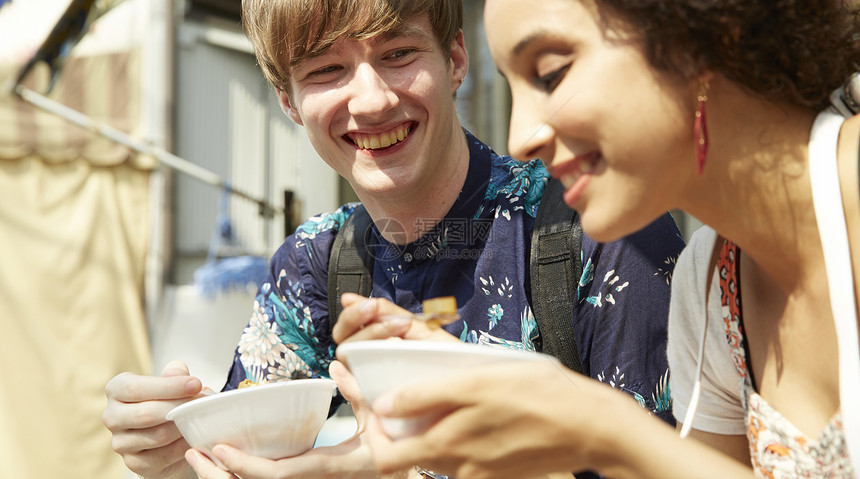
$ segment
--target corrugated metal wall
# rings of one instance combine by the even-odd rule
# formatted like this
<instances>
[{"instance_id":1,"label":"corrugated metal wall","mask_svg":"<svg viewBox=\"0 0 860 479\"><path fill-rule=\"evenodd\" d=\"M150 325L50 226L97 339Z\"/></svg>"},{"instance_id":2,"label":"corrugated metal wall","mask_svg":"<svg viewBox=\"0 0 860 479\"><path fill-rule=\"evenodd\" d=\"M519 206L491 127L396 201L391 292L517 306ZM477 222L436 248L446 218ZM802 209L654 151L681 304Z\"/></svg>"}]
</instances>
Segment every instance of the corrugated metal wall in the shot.
<instances>
[{"instance_id":1,"label":"corrugated metal wall","mask_svg":"<svg viewBox=\"0 0 860 479\"><path fill-rule=\"evenodd\" d=\"M293 191L297 207L295 216L299 219L338 207L338 177L316 154L302 129L283 114L273 93L256 65L247 40L238 32L187 22L179 27L177 38L175 100L175 149L177 154L222 176L236 187L282 208L285 188ZM189 282L194 270L204 260L219 211L220 190L183 175L177 175L174 186L174 262L173 283ZM257 205L240 198L230 200L230 215L235 231L250 253L270 255L284 238L284 216L268 219L259 215Z\"/></svg>"}]
</instances>

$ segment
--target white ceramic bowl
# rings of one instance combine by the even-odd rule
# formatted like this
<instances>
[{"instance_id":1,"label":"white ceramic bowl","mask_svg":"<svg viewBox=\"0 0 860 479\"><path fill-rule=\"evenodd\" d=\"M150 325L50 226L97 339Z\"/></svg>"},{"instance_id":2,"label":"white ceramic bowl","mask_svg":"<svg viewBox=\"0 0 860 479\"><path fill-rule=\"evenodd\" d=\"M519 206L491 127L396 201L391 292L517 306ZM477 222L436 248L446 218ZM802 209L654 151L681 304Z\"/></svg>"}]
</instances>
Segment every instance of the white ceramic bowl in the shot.
<instances>
[{"instance_id":1,"label":"white ceramic bowl","mask_svg":"<svg viewBox=\"0 0 860 479\"><path fill-rule=\"evenodd\" d=\"M364 397L370 404L383 393L405 386L433 380L474 367L504 361L549 361L561 365L557 359L546 354L473 344L448 342L416 341L389 339L346 343L338 347L337 354L346 364L355 377ZM425 417L405 419L383 418L381 422L384 430L391 438L400 438L421 433L434 418Z\"/></svg>"},{"instance_id":2,"label":"white ceramic bowl","mask_svg":"<svg viewBox=\"0 0 860 479\"><path fill-rule=\"evenodd\" d=\"M211 455L211 448L217 444L227 444L252 455L273 459L278 459L298 455L312 448L315 440L327 418L336 383L328 379L302 379L259 385L205 396L180 405L170 411L165 418L174 422L188 443L206 454L220 467L225 467Z\"/></svg>"}]
</instances>

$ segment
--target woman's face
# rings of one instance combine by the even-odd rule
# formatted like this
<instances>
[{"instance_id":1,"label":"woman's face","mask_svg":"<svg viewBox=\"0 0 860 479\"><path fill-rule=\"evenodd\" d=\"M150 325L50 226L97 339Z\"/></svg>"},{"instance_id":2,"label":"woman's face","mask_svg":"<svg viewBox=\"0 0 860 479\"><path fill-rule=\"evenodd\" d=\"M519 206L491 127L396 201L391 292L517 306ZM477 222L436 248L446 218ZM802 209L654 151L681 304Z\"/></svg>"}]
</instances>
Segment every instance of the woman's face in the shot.
<instances>
[{"instance_id":1,"label":"woman's face","mask_svg":"<svg viewBox=\"0 0 860 479\"><path fill-rule=\"evenodd\" d=\"M543 0L532 2L517 0L487 0L485 4L485 26L491 52L499 69L509 82L513 99L509 144L510 154L522 160L539 157L565 185L564 202L579 211L585 232L598 241L610 241L640 229L667 210L678 205L680 187L696 174L696 160L693 142L693 124L696 101L696 86L651 68L635 43L624 37L625 31L601 31L593 6L576 0Z\"/></svg>"}]
</instances>

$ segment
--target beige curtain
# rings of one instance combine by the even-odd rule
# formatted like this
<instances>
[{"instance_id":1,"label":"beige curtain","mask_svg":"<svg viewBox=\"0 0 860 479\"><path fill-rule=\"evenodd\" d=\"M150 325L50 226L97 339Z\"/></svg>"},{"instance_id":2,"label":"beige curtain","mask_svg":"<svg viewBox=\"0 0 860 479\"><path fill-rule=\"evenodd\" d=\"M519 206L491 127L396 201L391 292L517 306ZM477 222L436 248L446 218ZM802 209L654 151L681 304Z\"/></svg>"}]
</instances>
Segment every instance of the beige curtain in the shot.
<instances>
[{"instance_id":1,"label":"beige curtain","mask_svg":"<svg viewBox=\"0 0 860 479\"><path fill-rule=\"evenodd\" d=\"M110 435L101 422L106 381L121 371L147 372L151 363L143 309L144 259L149 235L148 178L153 163L110 141L98 137L9 96L0 96L0 327L0 360L3 372L0 387L0 476L14 478L116 479L125 476L121 458L111 450ZM135 133L139 116L139 53L135 51L69 60L51 98L125 131ZM43 70L34 72L25 84L36 91L44 91L48 74ZM0 85L16 73L20 65L0 65Z\"/></svg>"}]
</instances>

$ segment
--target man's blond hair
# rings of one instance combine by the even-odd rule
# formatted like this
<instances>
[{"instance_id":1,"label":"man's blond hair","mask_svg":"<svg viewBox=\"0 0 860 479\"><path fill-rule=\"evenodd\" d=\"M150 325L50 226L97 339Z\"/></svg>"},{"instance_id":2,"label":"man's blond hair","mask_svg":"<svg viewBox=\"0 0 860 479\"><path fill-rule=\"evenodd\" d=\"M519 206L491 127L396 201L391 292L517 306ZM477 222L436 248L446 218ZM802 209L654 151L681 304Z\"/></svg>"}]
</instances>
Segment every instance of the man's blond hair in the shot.
<instances>
[{"instance_id":1,"label":"man's blond hair","mask_svg":"<svg viewBox=\"0 0 860 479\"><path fill-rule=\"evenodd\" d=\"M245 32L253 44L257 61L267 80L278 89L290 93L290 79L292 68L300 61L322 54L341 38L367 39L392 31L417 14L428 14L436 39L446 54L456 34L462 27L462 0L242 0L242 19Z\"/></svg>"}]
</instances>

